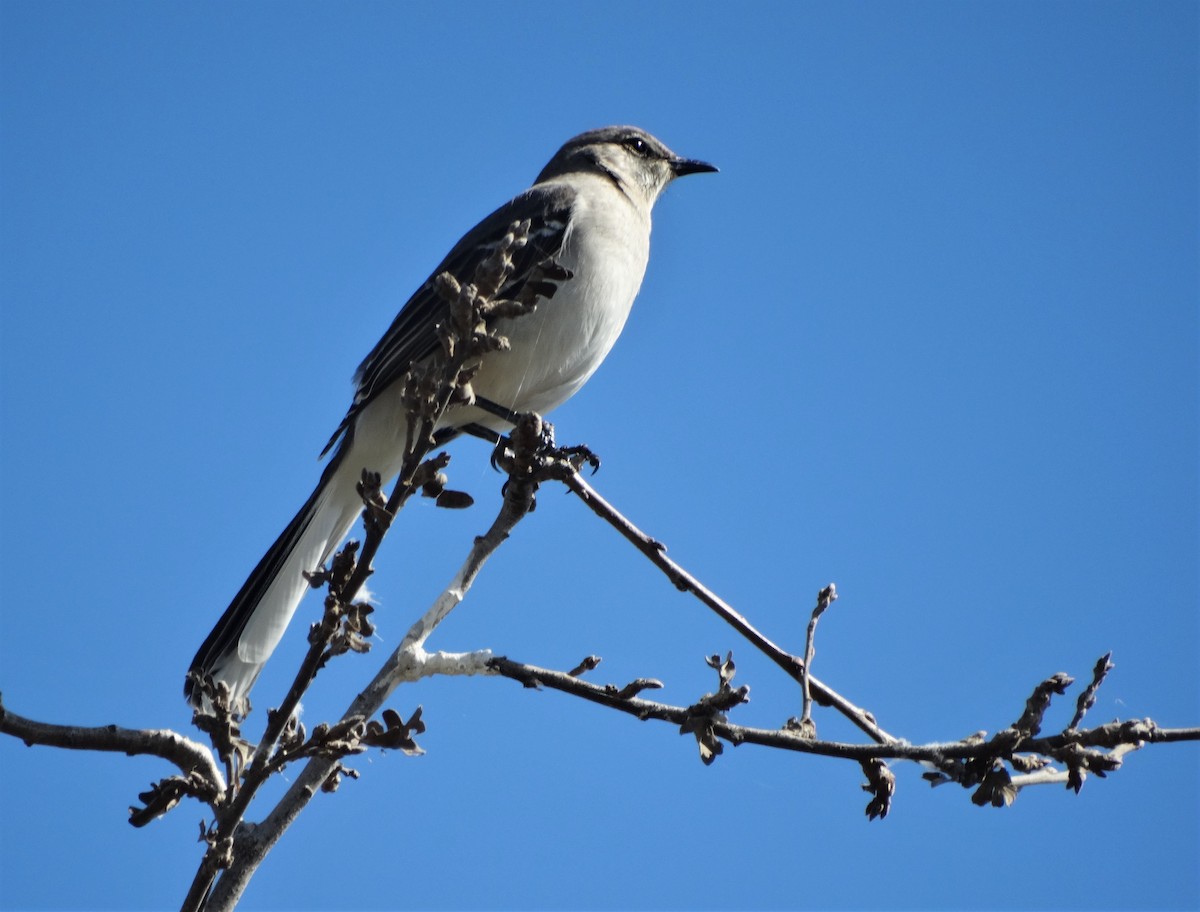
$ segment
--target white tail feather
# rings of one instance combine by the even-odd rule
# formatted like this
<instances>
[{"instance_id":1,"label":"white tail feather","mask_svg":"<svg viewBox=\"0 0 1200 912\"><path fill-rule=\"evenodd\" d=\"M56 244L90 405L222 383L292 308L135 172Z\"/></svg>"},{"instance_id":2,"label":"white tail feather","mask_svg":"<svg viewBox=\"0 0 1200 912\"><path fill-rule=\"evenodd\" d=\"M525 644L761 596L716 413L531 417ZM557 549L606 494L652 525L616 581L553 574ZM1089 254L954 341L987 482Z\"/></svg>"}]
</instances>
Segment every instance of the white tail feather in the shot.
<instances>
[{"instance_id":1,"label":"white tail feather","mask_svg":"<svg viewBox=\"0 0 1200 912\"><path fill-rule=\"evenodd\" d=\"M284 562L246 626L238 642L237 654L240 661L252 665L263 665L277 646L303 597L310 587L303 574L320 568L348 532L363 505L352 484L347 485L338 471L322 491L313 507L314 514L306 530Z\"/></svg>"},{"instance_id":2,"label":"white tail feather","mask_svg":"<svg viewBox=\"0 0 1200 912\"><path fill-rule=\"evenodd\" d=\"M315 495L294 522L302 530L297 540L289 545L283 541L292 527L285 531L276 545L285 547L277 567L259 565L254 574L271 577L256 579L257 584L266 588L257 603L242 605L250 610L235 646L210 657L211 666L199 670L210 672L215 682L229 685L234 709L245 712L246 699L264 665L278 644L309 587L303 574L321 568L346 535L363 507L356 488L362 470L353 468L350 460L342 459L323 479ZM198 693L192 700L207 707L207 701L198 701ZM193 669L201 662L198 654Z\"/></svg>"}]
</instances>

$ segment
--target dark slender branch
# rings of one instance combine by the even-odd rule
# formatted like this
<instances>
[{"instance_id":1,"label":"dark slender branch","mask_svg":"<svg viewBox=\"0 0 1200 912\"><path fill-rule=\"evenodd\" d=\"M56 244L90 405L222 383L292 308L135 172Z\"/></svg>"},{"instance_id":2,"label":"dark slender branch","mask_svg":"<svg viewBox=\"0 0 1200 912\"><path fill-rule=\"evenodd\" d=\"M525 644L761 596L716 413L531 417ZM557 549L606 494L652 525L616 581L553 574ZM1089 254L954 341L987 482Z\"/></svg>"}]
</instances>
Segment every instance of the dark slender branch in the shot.
<instances>
[{"instance_id":1,"label":"dark slender branch","mask_svg":"<svg viewBox=\"0 0 1200 912\"><path fill-rule=\"evenodd\" d=\"M692 594L735 629L757 649L799 683L805 678L803 661L780 647L758 630L744 617L705 586L695 577L666 555L666 546L644 533L603 498L578 472L574 471L559 479L595 513L607 522L632 544L663 572L678 590ZM881 744L898 740L880 727L870 713L854 704L810 674L807 678L813 695L818 703L835 709L871 738Z\"/></svg>"}]
</instances>

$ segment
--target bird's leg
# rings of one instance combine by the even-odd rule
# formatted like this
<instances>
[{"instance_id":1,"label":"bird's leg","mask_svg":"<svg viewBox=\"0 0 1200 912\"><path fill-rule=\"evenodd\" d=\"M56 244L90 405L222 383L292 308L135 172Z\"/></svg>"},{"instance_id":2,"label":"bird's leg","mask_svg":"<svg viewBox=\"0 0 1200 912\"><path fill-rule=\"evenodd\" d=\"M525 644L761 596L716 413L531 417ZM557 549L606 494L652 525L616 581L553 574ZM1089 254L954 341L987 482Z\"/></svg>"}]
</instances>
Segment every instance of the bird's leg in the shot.
<instances>
[{"instance_id":1,"label":"bird's leg","mask_svg":"<svg viewBox=\"0 0 1200 912\"><path fill-rule=\"evenodd\" d=\"M478 408L500 418L509 424L516 425L521 414L516 412L485 398L476 396L473 404Z\"/></svg>"},{"instance_id":2,"label":"bird's leg","mask_svg":"<svg viewBox=\"0 0 1200 912\"><path fill-rule=\"evenodd\" d=\"M459 428L443 428L436 431L433 436L435 448L443 446L459 436L465 431L465 428Z\"/></svg>"},{"instance_id":3,"label":"bird's leg","mask_svg":"<svg viewBox=\"0 0 1200 912\"><path fill-rule=\"evenodd\" d=\"M447 437L447 440L461 433L476 437L491 443L496 444L501 440L503 435L496 431L478 424L472 423L452 430L453 434Z\"/></svg>"}]
</instances>

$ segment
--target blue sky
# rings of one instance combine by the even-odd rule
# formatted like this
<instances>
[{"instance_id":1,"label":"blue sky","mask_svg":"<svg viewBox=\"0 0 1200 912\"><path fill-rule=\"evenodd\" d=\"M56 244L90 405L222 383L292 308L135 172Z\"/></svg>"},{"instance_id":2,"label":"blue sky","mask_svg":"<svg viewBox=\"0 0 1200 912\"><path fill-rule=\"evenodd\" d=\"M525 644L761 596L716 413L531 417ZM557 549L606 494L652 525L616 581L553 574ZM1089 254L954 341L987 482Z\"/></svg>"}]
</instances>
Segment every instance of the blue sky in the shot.
<instances>
[{"instance_id":1,"label":"blue sky","mask_svg":"<svg viewBox=\"0 0 1200 912\"><path fill-rule=\"evenodd\" d=\"M351 371L460 233L528 183L561 142L585 128L628 121L723 172L680 181L657 206L651 267L622 340L586 389L554 415L562 440L588 442L605 458L596 486L776 640L798 650L816 590L833 579L842 595L820 627L815 672L910 740L946 740L1011 723L1036 682L1060 669L1085 680L1099 654L1115 654L1092 721L1150 716L1171 727L1198 724L1197 9L1193 3L886 3L723 5L30 3L0 2L0 529L9 563L1 601L0 690L12 710L52 721L187 728L181 680L197 644L318 477L317 454L349 403ZM1028 791L1007 811L975 809L962 791L928 789L903 765L892 817L868 825L858 767L741 747L706 769L678 733L502 680L430 680L395 694L399 711L425 706L425 757L365 756L337 796L317 798L251 883L244 908L1170 909L1200 906L1197 746L1151 747L1075 797L1056 788ZM714 685L703 656L732 649L753 700L734 720L773 727L799 711L796 687L656 573L575 500L550 489L430 647L482 649L561 669L597 652L599 682L660 677L669 701L689 703ZM0 906L6 909L163 908L178 905L199 857L199 806L184 806L142 831L124 823L137 791L171 771L156 761L31 749L0 739ZM451 480L478 500L461 515L415 504L385 545L374 581L383 650L442 587L492 515L500 484L481 445L455 446ZM305 702L310 722L338 713L377 667L379 653L338 661ZM254 691L261 707L280 691L305 638L297 626ZM848 726L820 715L822 736L852 738ZM1051 727L1066 724L1076 690L1052 710Z\"/></svg>"}]
</instances>

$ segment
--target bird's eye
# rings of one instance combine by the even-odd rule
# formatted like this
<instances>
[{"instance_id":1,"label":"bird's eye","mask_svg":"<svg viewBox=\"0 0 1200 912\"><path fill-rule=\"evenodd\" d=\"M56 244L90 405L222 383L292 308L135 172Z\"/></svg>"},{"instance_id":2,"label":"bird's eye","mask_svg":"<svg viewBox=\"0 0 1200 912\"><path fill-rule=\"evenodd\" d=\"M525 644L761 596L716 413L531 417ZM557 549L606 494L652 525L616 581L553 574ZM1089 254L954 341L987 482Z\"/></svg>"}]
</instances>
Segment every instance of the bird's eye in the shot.
<instances>
[{"instance_id":1,"label":"bird's eye","mask_svg":"<svg viewBox=\"0 0 1200 912\"><path fill-rule=\"evenodd\" d=\"M631 137L626 139L624 143L627 148L639 155L646 156L650 152L648 144L642 139L638 137Z\"/></svg>"}]
</instances>

